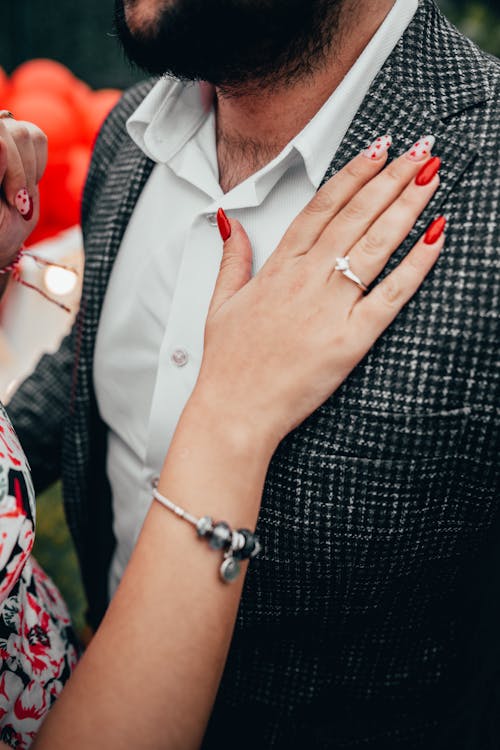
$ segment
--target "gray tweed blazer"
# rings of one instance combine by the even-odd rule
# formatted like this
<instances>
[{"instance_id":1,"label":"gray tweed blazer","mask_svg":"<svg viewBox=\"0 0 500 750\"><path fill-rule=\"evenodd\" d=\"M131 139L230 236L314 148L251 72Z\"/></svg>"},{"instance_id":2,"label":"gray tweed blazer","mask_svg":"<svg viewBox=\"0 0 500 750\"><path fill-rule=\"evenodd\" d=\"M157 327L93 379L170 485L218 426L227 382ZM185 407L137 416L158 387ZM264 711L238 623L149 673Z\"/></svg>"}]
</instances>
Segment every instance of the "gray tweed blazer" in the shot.
<instances>
[{"instance_id":1,"label":"gray tweed blazer","mask_svg":"<svg viewBox=\"0 0 500 750\"><path fill-rule=\"evenodd\" d=\"M499 294L496 257L498 241L499 151L498 65L448 23L431 0L421 0L416 16L370 88L324 179L335 172L376 134L391 132L397 154L422 133L433 133L437 139L435 152L443 158L442 186L384 273L399 262L426 225L441 212L449 218L446 249L421 289L334 396L282 442L270 463L258 527L263 554L250 566L228 662L204 746L222 746L234 729L238 748L414 748L427 746L456 673L463 600L457 594L466 571L478 556L498 508L496 461L499 426L494 414L498 387L496 322ZM82 305L75 327L57 354L45 357L11 402L9 411L32 466L35 483L40 489L62 475L68 522L79 554L92 623L99 622L107 603L107 574L113 547L110 493L105 471L106 429L98 414L92 380L93 349L106 286L125 228L153 166L127 137L123 124L151 87L151 81L129 90L104 124L96 144L83 204L86 263Z\"/></svg>"}]
</instances>

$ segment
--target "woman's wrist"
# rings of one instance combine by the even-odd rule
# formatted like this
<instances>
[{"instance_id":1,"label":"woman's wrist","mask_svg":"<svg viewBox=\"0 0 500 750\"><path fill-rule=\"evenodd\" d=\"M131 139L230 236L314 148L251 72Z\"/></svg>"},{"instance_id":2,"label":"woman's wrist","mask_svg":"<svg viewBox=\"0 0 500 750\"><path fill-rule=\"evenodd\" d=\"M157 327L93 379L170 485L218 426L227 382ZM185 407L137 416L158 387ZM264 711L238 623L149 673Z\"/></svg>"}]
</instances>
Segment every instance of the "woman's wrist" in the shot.
<instances>
[{"instance_id":1,"label":"woman's wrist","mask_svg":"<svg viewBox=\"0 0 500 750\"><path fill-rule=\"evenodd\" d=\"M225 398L224 389L212 389L203 383L198 383L195 388L187 404L183 415L188 419L193 426L197 424L210 432L228 452L233 454L234 458L240 457L244 460L251 460L265 465L266 469L280 440L275 429L270 414L255 413L248 404L240 403L236 405Z\"/></svg>"},{"instance_id":2,"label":"woman's wrist","mask_svg":"<svg viewBox=\"0 0 500 750\"><path fill-rule=\"evenodd\" d=\"M20 257L21 249L18 248L15 252L7 254L2 253L0 257L0 300L3 295L7 287L12 272Z\"/></svg>"},{"instance_id":3,"label":"woman's wrist","mask_svg":"<svg viewBox=\"0 0 500 750\"><path fill-rule=\"evenodd\" d=\"M9 273L13 270L13 267L20 258L20 255L23 248L23 244L15 250L2 251L0 254L0 275L5 275Z\"/></svg>"},{"instance_id":4,"label":"woman's wrist","mask_svg":"<svg viewBox=\"0 0 500 750\"><path fill-rule=\"evenodd\" d=\"M5 274L5 275L0 276L0 299L1 299L6 289L9 282L9 274Z\"/></svg>"},{"instance_id":5,"label":"woman's wrist","mask_svg":"<svg viewBox=\"0 0 500 750\"><path fill-rule=\"evenodd\" d=\"M221 415L204 393L195 392L189 401L180 419L160 476L158 488L161 493L196 517L208 515L215 520L224 520L233 528L255 529L265 479L274 448L270 441L261 440L259 434L238 420L227 419L226 414Z\"/></svg>"}]
</instances>

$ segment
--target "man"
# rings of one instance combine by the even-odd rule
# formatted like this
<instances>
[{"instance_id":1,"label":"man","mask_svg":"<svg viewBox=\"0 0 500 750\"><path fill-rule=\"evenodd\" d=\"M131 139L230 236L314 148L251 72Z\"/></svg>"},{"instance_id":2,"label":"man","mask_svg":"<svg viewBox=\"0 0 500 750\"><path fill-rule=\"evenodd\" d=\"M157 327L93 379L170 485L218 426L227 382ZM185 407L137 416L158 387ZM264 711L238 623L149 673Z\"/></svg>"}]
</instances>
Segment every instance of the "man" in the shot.
<instances>
[{"instance_id":1,"label":"man","mask_svg":"<svg viewBox=\"0 0 500 750\"><path fill-rule=\"evenodd\" d=\"M62 474L68 520L79 552L92 625L98 623L122 573L151 498L151 480L159 471L179 414L195 382L201 356L204 318L221 254L214 216L219 205L243 223L253 244L255 269L261 266L291 221L325 179L376 136L391 132L394 152L401 152L420 136L433 134L443 164L441 188L391 263L396 263L439 210L450 218L445 256L419 293L337 393L282 443L269 467L258 530L266 553L249 570L230 655L206 739L207 748L232 740L240 747L381 748L427 748L456 680L458 643L464 635L456 593L465 571L477 557L496 511L494 460L493 321L498 285L491 272L497 236L495 220L498 115L494 110L499 68L449 25L430 0L336 0L170 0L118 0L117 27L128 55L152 74L170 73L186 83L164 78L130 90L107 120L97 143L85 193L83 219L87 258L81 311L72 334L55 356L45 358L11 403L12 417L40 488Z\"/></svg>"}]
</instances>

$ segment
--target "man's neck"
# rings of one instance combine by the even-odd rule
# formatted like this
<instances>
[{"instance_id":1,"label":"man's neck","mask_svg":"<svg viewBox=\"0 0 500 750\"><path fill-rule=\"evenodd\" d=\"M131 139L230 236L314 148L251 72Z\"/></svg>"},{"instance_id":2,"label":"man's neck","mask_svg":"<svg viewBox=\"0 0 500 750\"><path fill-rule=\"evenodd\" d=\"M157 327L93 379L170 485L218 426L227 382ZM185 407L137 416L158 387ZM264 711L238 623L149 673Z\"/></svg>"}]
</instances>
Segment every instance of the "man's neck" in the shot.
<instances>
[{"instance_id":1,"label":"man's neck","mask_svg":"<svg viewBox=\"0 0 500 750\"><path fill-rule=\"evenodd\" d=\"M374 0L368 2L357 0L345 0L328 54L313 72L296 81L279 86L267 85L258 90L255 85L233 97L217 89L217 150L219 166L219 178L222 189L226 192L271 161L305 126L314 116L340 83L375 33L394 4L394 0Z\"/></svg>"}]
</instances>

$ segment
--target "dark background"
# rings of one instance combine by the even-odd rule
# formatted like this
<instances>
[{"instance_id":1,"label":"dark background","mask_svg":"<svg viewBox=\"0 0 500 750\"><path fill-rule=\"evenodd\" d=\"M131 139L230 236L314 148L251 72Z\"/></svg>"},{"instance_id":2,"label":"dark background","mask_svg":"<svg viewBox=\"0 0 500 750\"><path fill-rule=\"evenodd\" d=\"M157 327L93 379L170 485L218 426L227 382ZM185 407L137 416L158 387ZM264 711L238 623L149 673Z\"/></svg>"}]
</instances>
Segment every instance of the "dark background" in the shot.
<instances>
[{"instance_id":1,"label":"dark background","mask_svg":"<svg viewBox=\"0 0 500 750\"><path fill-rule=\"evenodd\" d=\"M78 76L96 88L109 87L123 88L144 76L139 72L133 71L123 58L113 33L112 22L113 0L86 0L74 2L70 0L1 0L0 51L0 65L9 73L22 61L35 57L51 57L64 63ZM477 41L486 50L500 56L500 0L437 0L446 14L469 36Z\"/></svg>"}]
</instances>

